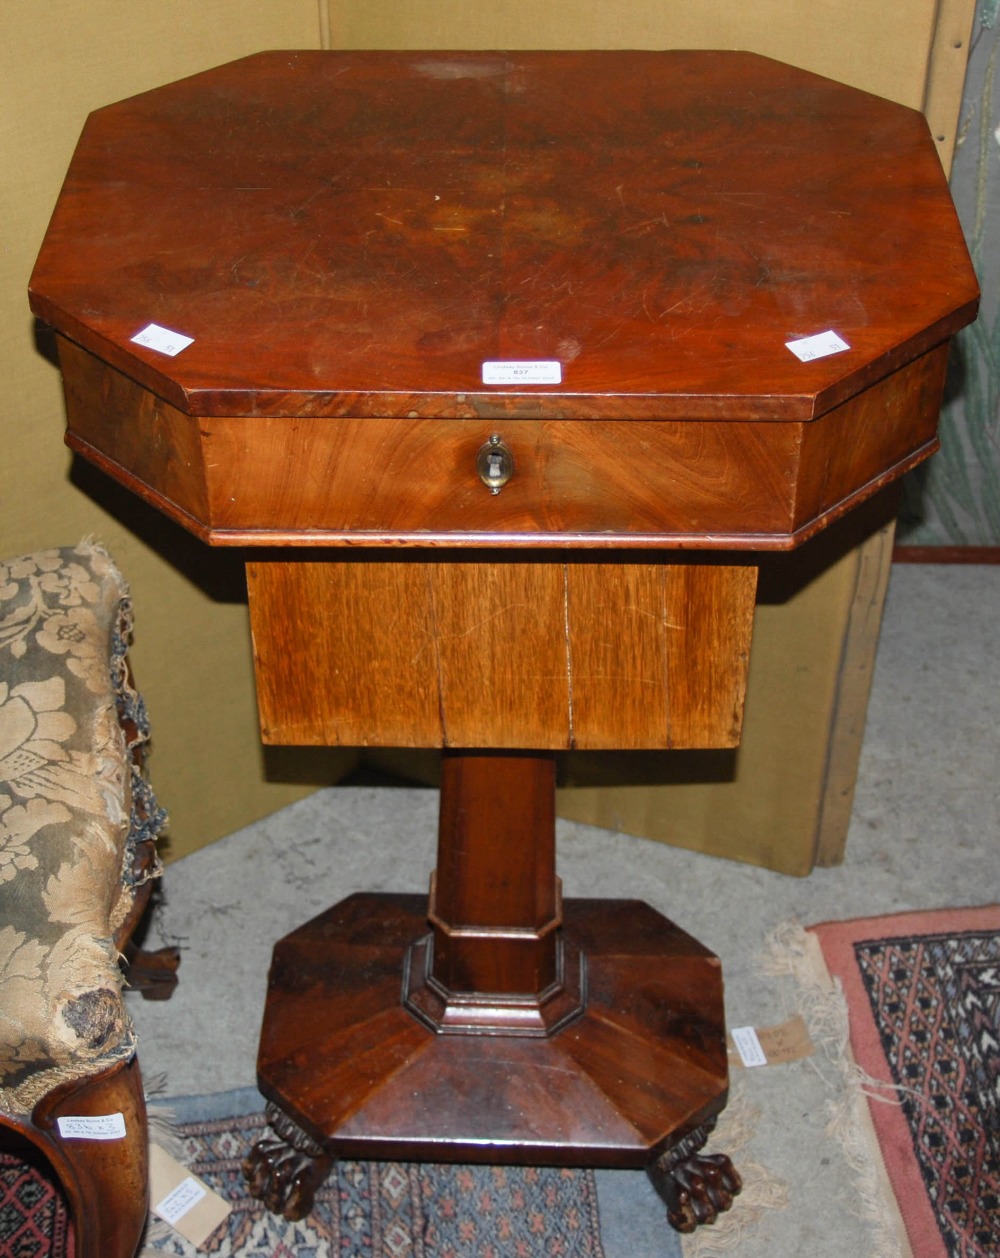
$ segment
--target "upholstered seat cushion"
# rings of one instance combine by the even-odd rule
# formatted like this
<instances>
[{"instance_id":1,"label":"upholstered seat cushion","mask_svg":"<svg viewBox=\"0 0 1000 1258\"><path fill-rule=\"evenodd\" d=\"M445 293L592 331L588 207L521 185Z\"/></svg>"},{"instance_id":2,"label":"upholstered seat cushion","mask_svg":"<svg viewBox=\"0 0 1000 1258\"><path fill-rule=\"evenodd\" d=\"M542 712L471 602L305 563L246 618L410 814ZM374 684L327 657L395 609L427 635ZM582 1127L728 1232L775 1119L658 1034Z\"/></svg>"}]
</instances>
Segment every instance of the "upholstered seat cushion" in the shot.
<instances>
[{"instance_id":1,"label":"upholstered seat cushion","mask_svg":"<svg viewBox=\"0 0 1000 1258\"><path fill-rule=\"evenodd\" d=\"M131 625L127 585L105 550L84 542L78 547L43 551L0 563L0 1104L8 1113L27 1112L51 1087L133 1055L134 1038L121 996L123 983L114 939L134 900L137 883L159 870L134 871L135 843L155 833L163 819L134 763L133 745L145 738L144 712L128 681L125 651Z\"/></svg>"}]
</instances>

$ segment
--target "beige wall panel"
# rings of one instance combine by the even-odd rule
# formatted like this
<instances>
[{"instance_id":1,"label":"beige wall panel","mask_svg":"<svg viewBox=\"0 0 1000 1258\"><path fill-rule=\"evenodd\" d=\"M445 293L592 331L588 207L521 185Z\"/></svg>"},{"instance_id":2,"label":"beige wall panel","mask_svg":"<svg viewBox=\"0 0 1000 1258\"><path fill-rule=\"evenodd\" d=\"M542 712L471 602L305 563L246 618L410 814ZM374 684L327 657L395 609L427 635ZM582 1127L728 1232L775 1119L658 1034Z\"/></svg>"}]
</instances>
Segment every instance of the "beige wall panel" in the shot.
<instances>
[{"instance_id":1,"label":"beige wall panel","mask_svg":"<svg viewBox=\"0 0 1000 1258\"><path fill-rule=\"evenodd\" d=\"M976 6L975 0L939 0L938 17L933 40L922 108L927 118L945 168L950 173L957 136L958 124Z\"/></svg>"},{"instance_id":2,"label":"beige wall panel","mask_svg":"<svg viewBox=\"0 0 1000 1258\"><path fill-rule=\"evenodd\" d=\"M91 109L210 66L267 47L319 47L327 12L318 0L178 0L166 5L105 0L65 0L51 7L29 0L4 0L0 65L0 216L0 378L5 383L0 409L0 554L6 556L93 535L109 546L132 585L138 626L133 662L154 722L153 780L172 816L172 857L194 849L291 800L308 788L283 781L267 782L256 722L247 616L230 560L226 572L227 588L216 598L209 591L221 581L193 542L93 473L83 477L104 506L71 480L71 459L63 444L64 411L58 369L39 352L26 296L29 274L83 120Z\"/></svg>"},{"instance_id":3,"label":"beige wall panel","mask_svg":"<svg viewBox=\"0 0 1000 1258\"><path fill-rule=\"evenodd\" d=\"M757 51L917 107L922 104L925 72L937 14L938 0L904 0L888 23L884 7L865 0L714 0L633 0L629 3L594 4L591 0L495 0L490 4L470 4L465 0L383 0L376 5L364 0L331 0L331 39L336 47L463 48L737 48Z\"/></svg>"}]
</instances>

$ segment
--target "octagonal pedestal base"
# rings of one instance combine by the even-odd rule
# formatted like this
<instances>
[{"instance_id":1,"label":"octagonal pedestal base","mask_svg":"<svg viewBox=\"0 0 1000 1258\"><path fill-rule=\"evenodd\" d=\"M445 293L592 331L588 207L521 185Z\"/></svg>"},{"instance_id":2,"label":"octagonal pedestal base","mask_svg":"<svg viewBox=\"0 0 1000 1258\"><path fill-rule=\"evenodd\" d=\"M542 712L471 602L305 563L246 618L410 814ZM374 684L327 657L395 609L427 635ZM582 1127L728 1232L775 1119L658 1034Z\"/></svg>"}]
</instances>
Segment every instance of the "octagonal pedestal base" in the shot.
<instances>
[{"instance_id":1,"label":"octagonal pedestal base","mask_svg":"<svg viewBox=\"0 0 1000 1258\"><path fill-rule=\"evenodd\" d=\"M358 1158L652 1168L685 1139L697 1150L727 1099L727 1075L720 963L703 946L641 901L571 900L564 905L564 937L586 958L582 1014L545 1038L483 1033L437 1034L403 1007L405 957L412 943L426 932L426 900L420 896L359 894L346 899L279 941L274 950L258 1062L259 1086L272 1105L272 1122L287 1147L322 1165L339 1156ZM270 1206L288 1206L287 1196L271 1187ZM262 1178L264 1154L256 1153L256 1176Z\"/></svg>"}]
</instances>

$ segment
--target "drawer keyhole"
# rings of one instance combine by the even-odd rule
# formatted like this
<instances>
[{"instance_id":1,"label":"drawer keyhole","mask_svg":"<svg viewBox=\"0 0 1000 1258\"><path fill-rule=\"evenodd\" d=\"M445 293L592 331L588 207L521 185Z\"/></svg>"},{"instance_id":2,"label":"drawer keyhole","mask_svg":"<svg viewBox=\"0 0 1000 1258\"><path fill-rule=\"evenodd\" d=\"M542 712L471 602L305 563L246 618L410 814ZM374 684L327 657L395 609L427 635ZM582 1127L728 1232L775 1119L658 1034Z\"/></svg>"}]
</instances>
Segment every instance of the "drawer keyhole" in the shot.
<instances>
[{"instance_id":1,"label":"drawer keyhole","mask_svg":"<svg viewBox=\"0 0 1000 1258\"><path fill-rule=\"evenodd\" d=\"M514 471L514 463L511 451L498 434L494 433L480 449L477 455L476 466L480 480L494 494L498 494L511 478Z\"/></svg>"}]
</instances>

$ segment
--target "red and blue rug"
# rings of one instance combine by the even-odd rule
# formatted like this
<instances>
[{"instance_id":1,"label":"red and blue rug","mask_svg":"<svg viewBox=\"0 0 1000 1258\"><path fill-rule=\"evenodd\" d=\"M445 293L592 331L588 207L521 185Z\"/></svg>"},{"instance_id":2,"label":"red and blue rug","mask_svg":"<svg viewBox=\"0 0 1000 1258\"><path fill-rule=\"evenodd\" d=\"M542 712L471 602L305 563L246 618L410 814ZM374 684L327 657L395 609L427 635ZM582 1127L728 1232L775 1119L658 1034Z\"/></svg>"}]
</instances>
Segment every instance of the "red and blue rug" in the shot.
<instances>
[{"instance_id":1,"label":"red and blue rug","mask_svg":"<svg viewBox=\"0 0 1000 1258\"><path fill-rule=\"evenodd\" d=\"M873 1099L869 1106L879 1148L912 1253L918 1258L996 1258L1000 1253L1000 906L911 914L824 924L811 928L819 940L828 971L841 981L848 1006L851 1050L863 1072L892 1088L893 1103Z\"/></svg>"},{"instance_id":2,"label":"red and blue rug","mask_svg":"<svg viewBox=\"0 0 1000 1258\"><path fill-rule=\"evenodd\" d=\"M0 1257L5 1258L73 1258L73 1240L66 1203L46 1161L32 1149L27 1147L16 1152L0 1151Z\"/></svg>"},{"instance_id":3,"label":"red and blue rug","mask_svg":"<svg viewBox=\"0 0 1000 1258\"><path fill-rule=\"evenodd\" d=\"M247 1193L241 1170L242 1158L266 1129L263 1114L255 1111L178 1121L179 1160L229 1202L234 1211L202 1249L208 1254L303 1258L469 1258L534 1258L549 1254L567 1258L603 1258L595 1178L592 1171L554 1168L481 1167L407 1163L339 1162L319 1192L309 1217L294 1223L275 1217ZM196 1251L175 1234L147 1241L156 1252L187 1257ZM235 1097L224 1108L237 1112L244 1107ZM217 1107L219 1098L204 1098Z\"/></svg>"},{"instance_id":4,"label":"red and blue rug","mask_svg":"<svg viewBox=\"0 0 1000 1258\"><path fill-rule=\"evenodd\" d=\"M254 1088L231 1092L155 1101L149 1112L171 1122L173 1154L231 1204L231 1215L199 1250L157 1220L149 1229L141 1254L228 1258L584 1258L681 1258L679 1237L667 1225L665 1211L643 1172L341 1161L319 1192L309 1218L295 1223L271 1214L246 1192L241 1170L242 1158L264 1130L263 1101ZM13 1156L0 1164L0 1258L74 1258L67 1209L43 1162L33 1166Z\"/></svg>"}]
</instances>

